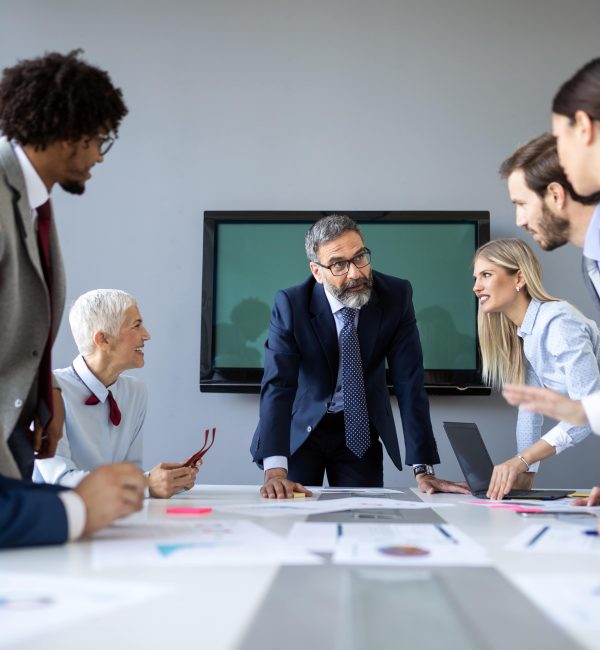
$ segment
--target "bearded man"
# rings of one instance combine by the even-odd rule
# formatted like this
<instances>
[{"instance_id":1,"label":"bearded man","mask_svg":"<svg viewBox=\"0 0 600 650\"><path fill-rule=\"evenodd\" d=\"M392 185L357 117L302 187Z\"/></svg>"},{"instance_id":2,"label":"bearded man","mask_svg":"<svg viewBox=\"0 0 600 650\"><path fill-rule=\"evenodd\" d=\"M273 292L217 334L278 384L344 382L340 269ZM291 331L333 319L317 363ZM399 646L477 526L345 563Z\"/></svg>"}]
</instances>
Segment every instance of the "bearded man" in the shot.
<instances>
[{"instance_id":1,"label":"bearded man","mask_svg":"<svg viewBox=\"0 0 600 650\"><path fill-rule=\"evenodd\" d=\"M414 312L410 282L371 270L371 255L355 222L347 216L333 214L320 219L309 230L304 241L312 275L304 283L276 293L265 351L265 362L260 401L260 419L251 444L252 459L264 469L263 497L290 498L294 491L312 494L303 485L322 485L325 472L330 486L359 487L383 487L383 452L380 439L396 467L402 469L399 445L386 382L385 361L389 365L403 426L407 464L412 465L419 488L424 492L468 492L465 486L436 478L432 466L440 462L430 420L428 399L425 392L422 353Z\"/></svg>"}]
</instances>

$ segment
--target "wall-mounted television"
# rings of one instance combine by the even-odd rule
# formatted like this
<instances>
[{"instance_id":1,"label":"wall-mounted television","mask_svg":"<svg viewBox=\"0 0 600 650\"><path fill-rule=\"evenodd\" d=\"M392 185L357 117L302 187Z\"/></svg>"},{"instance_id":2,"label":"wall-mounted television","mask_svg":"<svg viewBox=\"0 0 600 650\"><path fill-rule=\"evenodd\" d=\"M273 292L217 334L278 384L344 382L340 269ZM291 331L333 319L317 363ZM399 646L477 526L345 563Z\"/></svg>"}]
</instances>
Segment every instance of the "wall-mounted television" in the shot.
<instances>
[{"instance_id":1,"label":"wall-mounted television","mask_svg":"<svg viewBox=\"0 0 600 650\"><path fill-rule=\"evenodd\" d=\"M201 392L259 392L263 369L264 352L274 295L279 290L302 282L310 273L304 247L304 236L311 224L332 211L205 211L204 216L200 384ZM477 306L472 289L472 262L475 249L490 239L489 211L415 211L355 212L339 211L357 220L367 246L372 252L372 269L409 280L413 287L413 300L423 349L426 390L432 394L488 394L490 390L482 384L476 320Z\"/></svg>"}]
</instances>

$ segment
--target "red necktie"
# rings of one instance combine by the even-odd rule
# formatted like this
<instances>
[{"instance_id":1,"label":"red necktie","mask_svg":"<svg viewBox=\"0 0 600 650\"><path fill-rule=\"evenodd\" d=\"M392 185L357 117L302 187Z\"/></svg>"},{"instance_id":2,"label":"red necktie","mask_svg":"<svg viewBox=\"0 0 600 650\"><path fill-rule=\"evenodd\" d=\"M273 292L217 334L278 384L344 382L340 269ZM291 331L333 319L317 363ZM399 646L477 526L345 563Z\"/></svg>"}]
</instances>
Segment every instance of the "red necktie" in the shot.
<instances>
[{"instance_id":1,"label":"red necktie","mask_svg":"<svg viewBox=\"0 0 600 650\"><path fill-rule=\"evenodd\" d=\"M121 413L118 406L116 401L113 396L111 391L109 389L108 393L109 409L109 418L113 425L118 426L121 420ZM100 402L99 398L92 394L85 402L86 405L95 405Z\"/></svg>"},{"instance_id":2,"label":"red necktie","mask_svg":"<svg viewBox=\"0 0 600 650\"><path fill-rule=\"evenodd\" d=\"M37 208L38 242L41 263L44 276L48 288L50 309L50 325L47 342L43 353L38 373L38 399L47 406L49 414L46 418L43 412L39 413L41 422L44 426L52 419L53 411L51 360L53 317L52 276L50 254L50 234L52 215L50 200L46 202Z\"/></svg>"}]
</instances>

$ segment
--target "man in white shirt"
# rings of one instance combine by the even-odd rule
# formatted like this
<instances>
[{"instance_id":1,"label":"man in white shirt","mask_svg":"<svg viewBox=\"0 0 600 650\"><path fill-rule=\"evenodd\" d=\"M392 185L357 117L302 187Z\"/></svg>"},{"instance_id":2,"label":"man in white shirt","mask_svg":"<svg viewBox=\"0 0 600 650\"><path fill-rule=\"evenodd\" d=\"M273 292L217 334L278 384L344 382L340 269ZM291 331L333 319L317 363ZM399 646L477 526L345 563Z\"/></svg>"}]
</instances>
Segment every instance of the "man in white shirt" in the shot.
<instances>
[{"instance_id":1,"label":"man in white shirt","mask_svg":"<svg viewBox=\"0 0 600 650\"><path fill-rule=\"evenodd\" d=\"M529 232L544 251L551 251L567 243L571 243L584 250L583 261L584 280L593 298L600 303L600 274L596 263L600 258L600 245L597 234L600 230L600 193L585 197L578 195L566 176L558 157L555 136L546 133L528 142L501 164L500 174L507 179L511 200L516 207L516 224ZM572 400L550 389L523 385L506 385L503 390L504 397L513 405L521 405L526 410L540 413L549 417L576 425L590 425L594 433L600 434L600 393L593 393L580 400ZM594 498L582 500L589 505L600 503L600 490Z\"/></svg>"},{"instance_id":2,"label":"man in white shirt","mask_svg":"<svg viewBox=\"0 0 600 650\"><path fill-rule=\"evenodd\" d=\"M80 353L69 367L53 372L60 383L65 409L65 428L54 458L36 461L34 481L65 485L71 487L76 485L92 470L105 463L128 462L142 466L143 428L147 407L147 393L145 384L123 372L144 366L144 345L151 337L144 325L136 300L129 293L114 289L99 289L85 293L77 299L70 310L69 317L72 333ZM168 498L176 493L193 487L198 470L197 466L187 467L179 463L161 463L148 472L150 497Z\"/></svg>"},{"instance_id":3,"label":"man in white shirt","mask_svg":"<svg viewBox=\"0 0 600 650\"><path fill-rule=\"evenodd\" d=\"M83 194L93 165L101 163L118 133L119 124L127 112L120 89L114 87L106 72L81 60L79 50L65 55L55 52L34 59L24 60L4 70L0 79L0 167L0 311L2 315L2 335L0 339L0 547L9 547L61 543L93 532L142 507L146 479L141 471L132 464L103 467L92 473L74 490L30 483L34 454L39 458L52 457L62 431L63 413L59 387L52 384L50 353L64 307L65 281L60 247L48 196L56 183L69 193Z\"/></svg>"}]
</instances>

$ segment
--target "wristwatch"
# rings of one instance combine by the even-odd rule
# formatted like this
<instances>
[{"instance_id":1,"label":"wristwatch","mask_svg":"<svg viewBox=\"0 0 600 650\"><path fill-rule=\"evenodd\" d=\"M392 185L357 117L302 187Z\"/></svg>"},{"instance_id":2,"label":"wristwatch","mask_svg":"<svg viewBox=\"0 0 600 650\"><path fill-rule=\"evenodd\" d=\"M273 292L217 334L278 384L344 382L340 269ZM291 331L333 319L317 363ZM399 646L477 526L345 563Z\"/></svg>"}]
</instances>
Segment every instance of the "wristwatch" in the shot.
<instances>
[{"instance_id":1,"label":"wristwatch","mask_svg":"<svg viewBox=\"0 0 600 650\"><path fill-rule=\"evenodd\" d=\"M432 465L424 464L413 465L413 470L415 478L419 475L424 474L432 476L435 476L435 472Z\"/></svg>"}]
</instances>

